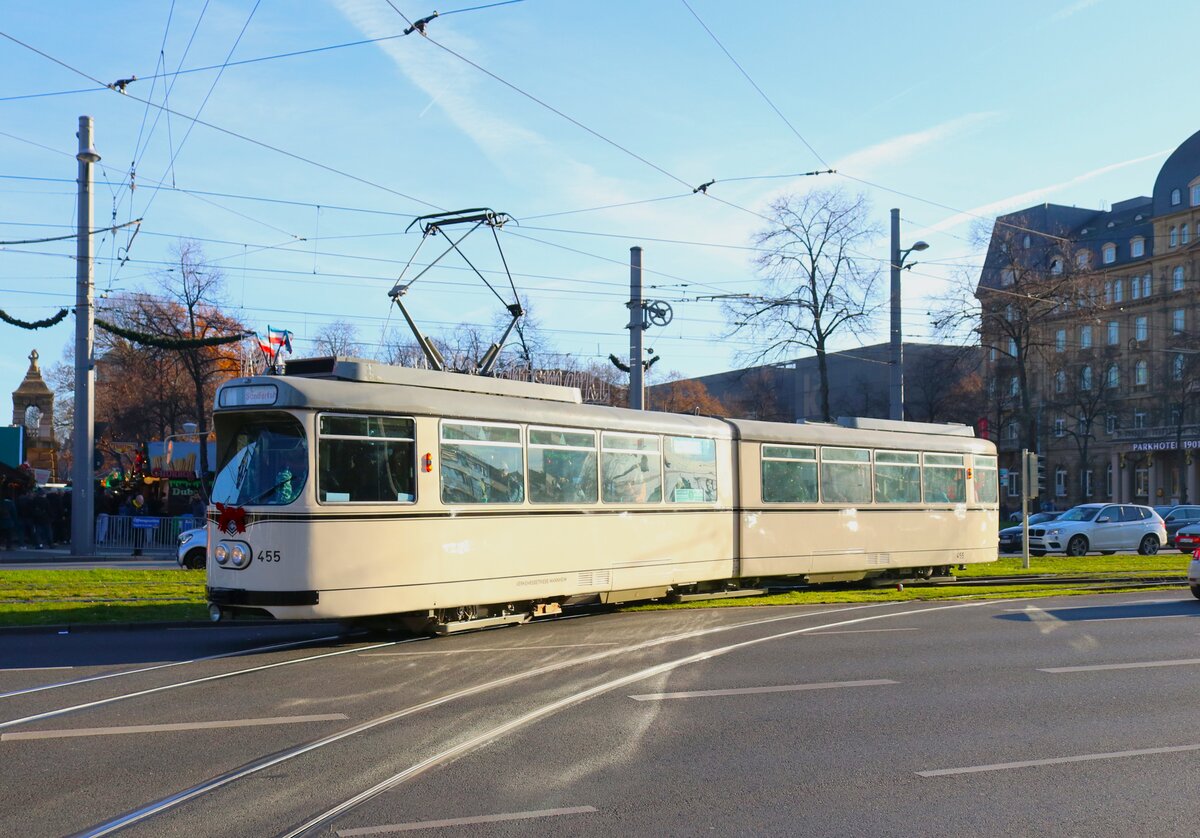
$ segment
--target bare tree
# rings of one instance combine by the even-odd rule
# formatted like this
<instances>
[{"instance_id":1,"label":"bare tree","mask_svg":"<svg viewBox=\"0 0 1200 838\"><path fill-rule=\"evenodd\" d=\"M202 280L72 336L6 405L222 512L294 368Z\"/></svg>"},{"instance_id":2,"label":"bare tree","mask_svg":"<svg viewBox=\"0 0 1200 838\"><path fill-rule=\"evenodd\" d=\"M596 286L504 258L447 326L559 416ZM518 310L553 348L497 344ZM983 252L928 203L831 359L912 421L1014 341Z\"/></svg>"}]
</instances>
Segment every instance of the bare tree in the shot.
<instances>
[{"instance_id":1,"label":"bare tree","mask_svg":"<svg viewBox=\"0 0 1200 838\"><path fill-rule=\"evenodd\" d=\"M315 333L314 338L316 352L320 355L351 357L358 357L362 352L362 346L357 328L354 324L342 319L337 319L324 325Z\"/></svg>"},{"instance_id":2,"label":"bare tree","mask_svg":"<svg viewBox=\"0 0 1200 838\"><path fill-rule=\"evenodd\" d=\"M1055 419L1061 421L1061 434L1071 438L1075 444L1078 455L1080 479L1079 491L1081 500L1089 495L1088 478L1084 476L1092 471L1091 447L1108 414L1115 408L1118 388L1107 380L1103 371L1091 363L1091 358L1086 356L1081 359L1077 356L1069 359L1054 374L1053 391L1055 395L1049 406L1061 414ZM1056 427L1056 436L1060 432Z\"/></svg>"},{"instance_id":3,"label":"bare tree","mask_svg":"<svg viewBox=\"0 0 1200 838\"><path fill-rule=\"evenodd\" d=\"M880 268L878 262L861 256L881 232L869 219L869 204L864 195L851 196L838 188L782 197L772 203L768 212L773 222L754 237L755 244L764 251L755 261L765 284L761 295L730 300L725 307L734 324L729 334L746 333L761 347L749 355L756 361L794 356L801 348L815 351L818 361L821 412L826 421L831 419L826 351L831 337L841 332L860 333L866 330Z\"/></svg>"}]
</instances>

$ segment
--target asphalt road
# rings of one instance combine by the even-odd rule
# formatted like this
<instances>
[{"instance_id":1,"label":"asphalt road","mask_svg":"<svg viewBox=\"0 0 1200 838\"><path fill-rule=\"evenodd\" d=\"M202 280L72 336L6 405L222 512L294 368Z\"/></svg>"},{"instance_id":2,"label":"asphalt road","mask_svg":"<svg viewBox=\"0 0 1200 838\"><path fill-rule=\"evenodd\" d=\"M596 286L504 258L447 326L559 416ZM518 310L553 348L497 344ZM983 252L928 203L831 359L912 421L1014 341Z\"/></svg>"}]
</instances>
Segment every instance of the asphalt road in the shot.
<instances>
[{"instance_id":1,"label":"asphalt road","mask_svg":"<svg viewBox=\"0 0 1200 838\"><path fill-rule=\"evenodd\" d=\"M1018 601L907 603L864 606L720 609L597 615L431 640L395 641L342 636L331 625L0 634L0 835L126 834L163 836L382 835L414 830L430 835L516 836L545 831L574 835L1193 835L1200 738L1191 719L1200 704L1200 601L1167 592Z\"/></svg>"}]
</instances>

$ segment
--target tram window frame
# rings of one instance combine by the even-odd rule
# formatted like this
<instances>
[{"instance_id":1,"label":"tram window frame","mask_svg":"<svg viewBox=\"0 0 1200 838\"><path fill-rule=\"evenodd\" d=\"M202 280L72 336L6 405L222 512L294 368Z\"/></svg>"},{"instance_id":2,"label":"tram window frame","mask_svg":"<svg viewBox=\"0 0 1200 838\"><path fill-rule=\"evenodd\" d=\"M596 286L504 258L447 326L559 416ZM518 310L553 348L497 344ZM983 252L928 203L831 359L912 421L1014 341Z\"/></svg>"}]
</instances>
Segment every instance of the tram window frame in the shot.
<instances>
[{"instance_id":1,"label":"tram window frame","mask_svg":"<svg viewBox=\"0 0 1200 838\"><path fill-rule=\"evenodd\" d=\"M662 493L667 503L683 504L716 503L718 495L718 468L715 438L666 436L663 439L662 466L663 472L663 484ZM685 469L677 465L682 462L703 463L711 467L711 476L705 471L698 469ZM679 458L674 468L668 458L673 455ZM701 449L699 454L682 449L697 447ZM689 478L694 482L702 485L677 485L688 482ZM687 494L679 496L681 491ZM672 484L673 478L678 483Z\"/></svg>"},{"instance_id":2,"label":"tram window frame","mask_svg":"<svg viewBox=\"0 0 1200 838\"><path fill-rule=\"evenodd\" d=\"M997 456L976 454L972 456L972 491L977 505L994 505L999 503L999 481L998 460ZM992 498L981 497L980 489L984 487L985 483L992 488Z\"/></svg>"},{"instance_id":3,"label":"tram window frame","mask_svg":"<svg viewBox=\"0 0 1200 838\"><path fill-rule=\"evenodd\" d=\"M519 424L461 419L442 419L439 423L439 496L443 504L454 506L461 505L518 505L524 503L527 497L525 482L526 467L525 456L525 436L523 427ZM498 466L487 462L488 468L503 469L501 477L508 488L508 496L497 499L492 498L489 491L485 491L479 499L455 500L447 499L447 476L449 464L455 461L455 457L448 456L448 447L511 449L517 452L516 461ZM495 431L515 431L515 440L502 438L446 437L447 427L462 428L480 428ZM519 497L513 498L514 490L519 490ZM486 490L488 484L480 484Z\"/></svg>"},{"instance_id":4,"label":"tram window frame","mask_svg":"<svg viewBox=\"0 0 1200 838\"><path fill-rule=\"evenodd\" d=\"M760 487L762 502L767 503L798 503L819 504L819 466L816 446L805 446L763 443L760 449ZM809 483L800 485L811 491L795 493L795 497L779 497L784 493L773 491L778 488L787 488L787 484L794 483L796 476ZM805 472L811 467L811 482ZM806 454L810 456L789 456L785 454ZM768 464L779 464L769 469ZM785 464L794 465L788 469ZM768 486L772 490L769 497Z\"/></svg>"},{"instance_id":5,"label":"tram window frame","mask_svg":"<svg viewBox=\"0 0 1200 838\"><path fill-rule=\"evenodd\" d=\"M872 480L872 458L870 449L851 446L822 446L819 453L820 461L820 470L821 497L823 503L857 505L873 503ZM858 477L851 477L852 485L846 490L838 492L839 498L830 498L839 482L846 486L846 477L839 480L839 476L847 474L846 466L854 467ZM861 452L866 458L840 459L833 459L834 452ZM856 489L860 490L859 494L853 496L851 490Z\"/></svg>"},{"instance_id":6,"label":"tram window frame","mask_svg":"<svg viewBox=\"0 0 1200 838\"><path fill-rule=\"evenodd\" d=\"M658 434L642 434L630 432L615 432L603 431L601 435L600 477L602 502L606 504L660 504L663 498L662 439ZM644 497L623 498L615 497L610 491L610 487L616 487L607 477L608 465L613 457L632 457L641 458L633 466L617 475L618 479L637 467L647 475L651 474L649 459L654 457L657 467L652 471L657 477L657 486L644 480L636 484L635 488L649 486ZM654 445L653 449L644 448L614 447L609 443L621 439L651 441Z\"/></svg>"},{"instance_id":7,"label":"tram window frame","mask_svg":"<svg viewBox=\"0 0 1200 838\"><path fill-rule=\"evenodd\" d=\"M957 505L966 503L966 460L965 455L946 452L927 452L922 455L922 485L926 504L952 504ZM951 498L949 492L943 491L943 498L931 498L934 489L941 489L941 486L931 486L930 479L939 472L957 470L959 474L958 483L958 499Z\"/></svg>"},{"instance_id":8,"label":"tram window frame","mask_svg":"<svg viewBox=\"0 0 1200 838\"><path fill-rule=\"evenodd\" d=\"M599 490L599 454L598 450L599 434L595 429L587 429L530 425L527 429L526 464L527 496L531 504L594 504L598 502ZM534 451L543 452L587 452L590 456L590 472L582 477L591 479L570 480L570 485L580 492L586 485L591 493L583 492L584 497L554 499L538 496L535 485ZM539 434L556 434L561 436L562 442L541 442L537 440ZM572 436L587 437L591 440L587 445L573 445L568 441ZM544 473L545 455L539 454L540 461L538 473ZM588 470L589 459L584 457L584 470Z\"/></svg>"},{"instance_id":9,"label":"tram window frame","mask_svg":"<svg viewBox=\"0 0 1200 838\"><path fill-rule=\"evenodd\" d=\"M316 414L315 428L317 441L316 464L317 479L316 494L318 504L341 505L399 504L410 505L417 503L416 454L416 422L414 417L391 414L321 412ZM329 461L326 447L321 443L338 440L352 442L385 443L384 454L385 460L390 461L391 457L386 446L390 443L408 443L409 492L397 492L397 498L380 498L355 500L349 492L337 492L348 496L344 499L329 497L330 493L324 485L329 476L324 466ZM325 419L336 420L362 420L366 422L365 433L327 433L323 431ZM409 436L387 435L386 422L408 423ZM373 427L372 420L380 420L378 428ZM409 497L400 497L401 493Z\"/></svg>"},{"instance_id":10,"label":"tram window frame","mask_svg":"<svg viewBox=\"0 0 1200 838\"><path fill-rule=\"evenodd\" d=\"M921 453L916 451L886 450L874 450L874 490L875 502L881 504L921 504L923 495L923 484L921 468ZM899 478L901 482L897 485L909 490L915 488L915 497L892 498L890 492L882 491L880 477L887 477L889 482L898 478L892 473L900 470L906 471L906 476ZM910 478L915 472L915 482Z\"/></svg>"}]
</instances>

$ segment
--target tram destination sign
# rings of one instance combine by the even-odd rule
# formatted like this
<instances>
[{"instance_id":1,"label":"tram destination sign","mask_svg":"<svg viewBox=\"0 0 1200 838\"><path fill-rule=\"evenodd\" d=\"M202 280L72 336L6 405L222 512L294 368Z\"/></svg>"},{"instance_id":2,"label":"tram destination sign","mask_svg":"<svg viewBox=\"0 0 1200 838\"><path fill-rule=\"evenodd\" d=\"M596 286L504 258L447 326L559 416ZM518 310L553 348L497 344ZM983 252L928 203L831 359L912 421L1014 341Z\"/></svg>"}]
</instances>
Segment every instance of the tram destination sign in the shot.
<instances>
[{"instance_id":1,"label":"tram destination sign","mask_svg":"<svg viewBox=\"0 0 1200 838\"><path fill-rule=\"evenodd\" d=\"M1130 450L1137 452L1173 451L1181 449L1190 450L1200 449L1200 439L1185 439L1180 442L1171 438L1171 440L1137 441L1130 444Z\"/></svg>"}]
</instances>

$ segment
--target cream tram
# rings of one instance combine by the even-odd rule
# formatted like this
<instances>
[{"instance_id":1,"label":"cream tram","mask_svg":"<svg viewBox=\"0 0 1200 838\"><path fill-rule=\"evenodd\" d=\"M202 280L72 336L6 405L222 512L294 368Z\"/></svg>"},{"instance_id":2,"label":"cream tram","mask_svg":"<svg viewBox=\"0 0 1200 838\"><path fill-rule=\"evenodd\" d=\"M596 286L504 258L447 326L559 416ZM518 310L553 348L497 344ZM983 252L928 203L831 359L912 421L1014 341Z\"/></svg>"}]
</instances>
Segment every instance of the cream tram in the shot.
<instances>
[{"instance_id":1,"label":"cream tram","mask_svg":"<svg viewBox=\"0 0 1200 838\"><path fill-rule=\"evenodd\" d=\"M526 619L584 601L616 602L743 590L765 578L796 577L810 582L949 574L951 566L995 560L998 480L995 448L963 426L868 420L790 424L722 419L584 405L576 389L382 365L357 359L326 358L291 361L284 375L235 379L218 389L215 410L218 458L209 523L208 595L214 619L250 610L283 619L392 617L444 631Z\"/></svg>"}]
</instances>

